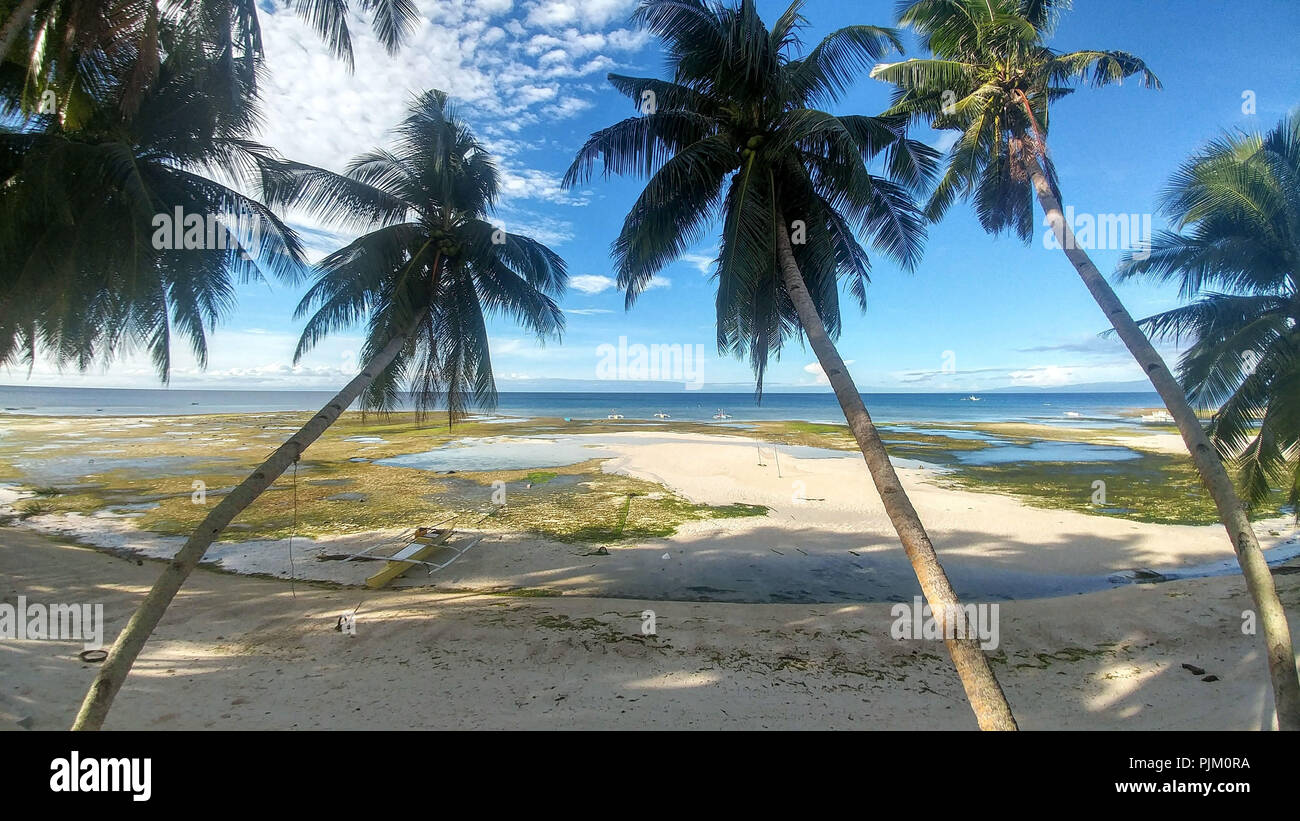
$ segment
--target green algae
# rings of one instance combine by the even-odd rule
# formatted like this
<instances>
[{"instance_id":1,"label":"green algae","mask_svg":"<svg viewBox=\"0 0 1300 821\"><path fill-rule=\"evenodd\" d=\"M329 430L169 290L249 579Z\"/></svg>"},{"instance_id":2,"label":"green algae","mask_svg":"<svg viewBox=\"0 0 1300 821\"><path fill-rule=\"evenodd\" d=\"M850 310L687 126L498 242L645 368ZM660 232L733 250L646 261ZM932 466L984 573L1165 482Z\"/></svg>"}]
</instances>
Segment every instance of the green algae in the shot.
<instances>
[{"instance_id":1,"label":"green algae","mask_svg":"<svg viewBox=\"0 0 1300 821\"><path fill-rule=\"evenodd\" d=\"M760 421L745 429L690 422L623 423L616 420L533 419L505 424L467 421L449 429L434 417L396 414L346 414L312 446L298 466L296 486L290 471L241 515L227 536L238 539L274 539L294 534L309 537L424 524L455 516L456 526L533 533L564 542L599 543L666 537L690 521L766 515L764 506L739 503L715 506L693 504L658 484L602 472L603 459L541 470L461 472L451 475L378 464L382 459L433 449L461 438L621 432L703 433L848 451L857 447L846 425ZM5 417L6 436L0 438L0 479L29 483L41 493L20 514L112 512L125 504L136 508L122 513L143 529L171 535L187 535L219 499L313 414L305 413L128 418ZM1189 458L1141 449L1145 432L1008 423L972 425L916 423L900 431L885 423L878 427L892 456L942 467L932 480L951 487L1012 495L1035 506L1165 524L1212 524L1218 518ZM1140 456L1121 462L1023 462L987 465L963 464L956 455L997 445L986 440L945 435L952 430L982 433L1013 445L1048 440L1130 446ZM83 455L97 459L83 474L64 481L28 480L20 466L47 456ZM132 460L171 459L169 470L120 465L113 460L125 456ZM1097 480L1105 482L1106 505L1094 504ZM504 483L505 505L493 501L494 483ZM1259 515L1271 515L1276 505L1263 507Z\"/></svg>"}]
</instances>

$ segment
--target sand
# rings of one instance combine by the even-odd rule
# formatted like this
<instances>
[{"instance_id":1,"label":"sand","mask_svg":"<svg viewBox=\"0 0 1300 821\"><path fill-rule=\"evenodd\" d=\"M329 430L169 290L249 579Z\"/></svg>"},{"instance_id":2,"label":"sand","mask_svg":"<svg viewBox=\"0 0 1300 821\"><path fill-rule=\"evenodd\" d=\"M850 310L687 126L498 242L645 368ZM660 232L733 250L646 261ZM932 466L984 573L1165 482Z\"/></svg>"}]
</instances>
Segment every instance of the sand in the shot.
<instances>
[{"instance_id":1,"label":"sand","mask_svg":"<svg viewBox=\"0 0 1300 821\"><path fill-rule=\"evenodd\" d=\"M461 548L479 540L461 559L433 576L417 568L398 583L462 592L526 587L579 595L745 602L858 602L910 597L919 590L859 454L821 449L761 446L740 436L628 432L579 436L613 455L603 470L656 482L693 502L718 506L739 502L769 507L767 515L686 523L670 538L620 544L607 556L592 556L593 546L565 544L514 533L480 532L468 526L454 543ZM960 593L975 599L999 600L1085 592L1109 586L1111 576L1142 570L1169 575L1200 575L1235 565L1232 549L1220 526L1170 526L1030 506L1008 496L942 487L935 483L936 469L901 466L900 476ZM359 585L378 568L370 562L319 561L318 557L350 555L400 536L403 527L294 542L292 566L288 540L223 542L213 546L204 560L228 571ZM32 517L26 524L45 533L152 558L171 557L184 540L136 531L130 518L62 514ZM1294 521L1283 518L1256 523L1261 545L1273 556L1300 555L1300 541ZM1079 493L1091 494L1090 484L1082 484ZM451 553L429 557L441 563Z\"/></svg>"},{"instance_id":2,"label":"sand","mask_svg":"<svg viewBox=\"0 0 1300 821\"><path fill-rule=\"evenodd\" d=\"M106 726L119 729L460 728L744 728L973 729L975 725L941 645L889 639L889 605L675 603L572 597L540 599L402 591L330 590L299 585L294 598L287 583L198 570L172 606L119 696ZM1250 605L1239 578L1225 577L1132 586L1068 598L1003 603L997 672L1024 729L1256 729L1273 723L1269 688L1258 640L1240 633L1240 612ZM11 602L16 592L104 602L110 634L120 628L161 567L55 542L28 531L0 530L0 593ZM70 642L0 641L0 727L67 728L95 668L76 659L80 646ZM1300 603L1300 575L1278 575L1281 594L1291 609ZM355 637L334 630L338 615L359 606ZM655 609L657 637L642 638L640 611ZM1219 680L1208 682L1181 667L1195 664Z\"/></svg>"},{"instance_id":3,"label":"sand","mask_svg":"<svg viewBox=\"0 0 1300 821\"><path fill-rule=\"evenodd\" d=\"M627 433L600 436L615 455L604 469L656 481L696 502L766 504L767 516L693 522L670 538L616 546L609 555L517 534L489 534L460 560L434 577L412 570L394 590L339 589L201 570L191 579L140 659L109 720L116 728L474 728L807 728L974 728L974 723L941 642L893 640L890 598L910 600L915 583L859 457L782 448L780 458L739 437ZM1010 497L939 487L933 470L910 466L901 476L953 579L968 601L998 602L1000 645L992 655L1017 717L1025 728L1258 728L1272 725L1271 694L1257 636L1242 635L1242 613L1251 605L1239 574L1113 587L1125 571L1150 568L1168 576L1203 573L1234 561L1222 528L1159 525L1030 507ZM33 600L104 602L110 638L123 625L176 540L142 539L126 519L71 523L68 517L34 517L31 528L0 530L0 596ZM94 668L77 660L75 642L3 641L0 645L0 726L67 727ZM387 535L376 533L296 545L298 575L354 583L374 569L314 561L310 551L329 552ZM221 569L282 575L287 569L283 543L218 544L213 553ZM1295 556L1299 542L1293 521L1259 522L1260 539L1275 557ZM61 533L139 551L141 559L62 544ZM1300 606L1300 576L1283 572L1276 579L1290 612ZM339 615L358 606L356 637L334 630ZM484 594L511 588L544 589L563 598ZM658 635L643 637L641 612L655 610ZM1203 667L1211 682L1181 667Z\"/></svg>"}]
</instances>

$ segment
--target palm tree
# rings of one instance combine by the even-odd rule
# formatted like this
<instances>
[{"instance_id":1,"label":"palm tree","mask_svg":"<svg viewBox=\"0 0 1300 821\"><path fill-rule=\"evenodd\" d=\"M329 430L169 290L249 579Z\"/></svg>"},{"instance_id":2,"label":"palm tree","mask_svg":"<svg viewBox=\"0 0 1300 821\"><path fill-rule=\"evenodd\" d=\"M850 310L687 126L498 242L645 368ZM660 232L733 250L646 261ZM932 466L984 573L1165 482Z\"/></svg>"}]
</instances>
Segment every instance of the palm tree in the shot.
<instances>
[{"instance_id":1,"label":"palm tree","mask_svg":"<svg viewBox=\"0 0 1300 821\"><path fill-rule=\"evenodd\" d=\"M257 112L242 76L229 74L210 61L192 61L192 50L169 54L133 116L123 119L118 104L129 82L121 78L104 78L101 95L74 130L52 114L39 114L16 126L0 126L0 364L33 363L42 349L60 364L84 368L110 360L125 346L139 345L149 353L162 381L169 378L173 337L186 341L201 365L207 361L207 331L230 310L236 283L258 280L267 272L292 282L307 266L298 239L269 208L218 180L245 175L266 150L246 138L257 122ZM160 226L178 215L204 223L198 247L178 247Z\"/></svg>"},{"instance_id":2,"label":"palm tree","mask_svg":"<svg viewBox=\"0 0 1300 821\"><path fill-rule=\"evenodd\" d=\"M1174 375L1075 238L1063 214L1061 194L1048 152L1049 104L1073 91L1073 82L1102 86L1136 75L1146 87L1159 88L1159 81L1140 58L1124 52L1092 50L1058 53L1046 45L1060 13L1070 6L1068 0L917 0L900 6L899 23L917 30L931 56L876 66L871 75L896 85L894 112L961 134L947 155L947 166L926 207L927 217L937 221L958 198L971 199L983 227L994 234L1010 230L1027 243L1033 233L1034 198L1040 203L1057 242L1122 341L1145 372L1174 419L1223 522L1260 615L1280 727L1300 730L1300 685L1287 621L1257 539L1228 473Z\"/></svg>"},{"instance_id":3,"label":"palm tree","mask_svg":"<svg viewBox=\"0 0 1300 821\"><path fill-rule=\"evenodd\" d=\"M257 0L9 0L0 4L0 62L22 79L24 101L31 111L45 90L55 90L67 111L67 98L93 88L108 67L120 61L129 61L132 92L121 101L129 112L139 100L138 94L156 74L164 50L175 45L164 41L168 29L205 34L209 58L223 64L229 72L243 71L251 77L263 53ZM351 69L355 66L348 20L352 6L369 15L373 33L390 54L398 52L420 17L414 0L359 0L353 5L344 0L295 0L292 7L327 44L333 54Z\"/></svg>"},{"instance_id":4,"label":"palm tree","mask_svg":"<svg viewBox=\"0 0 1300 821\"><path fill-rule=\"evenodd\" d=\"M1178 364L1185 393L1201 407L1216 410L1208 432L1222 459L1234 464L1247 502L1254 508L1270 498L1274 487L1284 488L1293 507L1300 499L1300 113L1296 111L1265 135L1241 132L1217 139L1181 167L1162 198L1162 209L1179 232L1161 232L1146 256L1128 255L1121 266L1120 278L1144 277L1158 281L1178 280L1183 295L1196 301L1138 322L1155 337L1191 340L1192 344Z\"/></svg>"},{"instance_id":5,"label":"palm tree","mask_svg":"<svg viewBox=\"0 0 1300 821\"><path fill-rule=\"evenodd\" d=\"M767 360L779 354L784 340L803 331L831 384L934 614L952 628L947 645L982 729L1015 729L1014 718L984 654L969 636L956 597L833 340L840 330L839 289L841 281L863 309L870 259L853 234L855 229L910 269L920 256L925 225L908 192L927 183L937 154L904 137L904 117L832 116L816 106L833 102L858 70L900 46L894 30L856 25L833 32L802 58L790 54L806 21L796 0L768 30L750 0L728 7L695 0L647 0L633 16L664 42L673 74L672 81L610 75L612 86L632 99L642 112L590 136L564 178L569 187L589 180L596 159L602 159L605 175L631 173L649 178L612 247L619 281L629 307L657 272L702 237L707 221L720 214L723 231L716 265L719 350L750 358L760 399ZM872 175L867 163L882 156L888 177Z\"/></svg>"},{"instance_id":6,"label":"palm tree","mask_svg":"<svg viewBox=\"0 0 1300 821\"><path fill-rule=\"evenodd\" d=\"M399 129L395 149L371 151L356 158L343 176L306 165L264 158L263 191L271 205L296 205L343 224L363 225L371 230L318 263L316 281L299 305L298 314L309 316L296 353L299 357L330 332L367 320L366 364L359 374L306 424L217 505L171 561L115 643L83 703L73 729L99 729L132 664L182 584L227 525L258 498L358 397L365 408L391 409L404 382L413 385L421 410L442 398L451 423L472 403L493 406L495 393L484 314L507 313L542 338L561 332L564 316L552 298L561 294L568 279L564 261L541 243L494 226L488 219L498 191L498 172L486 149L447 105L447 94L432 90L417 99Z\"/></svg>"}]
</instances>

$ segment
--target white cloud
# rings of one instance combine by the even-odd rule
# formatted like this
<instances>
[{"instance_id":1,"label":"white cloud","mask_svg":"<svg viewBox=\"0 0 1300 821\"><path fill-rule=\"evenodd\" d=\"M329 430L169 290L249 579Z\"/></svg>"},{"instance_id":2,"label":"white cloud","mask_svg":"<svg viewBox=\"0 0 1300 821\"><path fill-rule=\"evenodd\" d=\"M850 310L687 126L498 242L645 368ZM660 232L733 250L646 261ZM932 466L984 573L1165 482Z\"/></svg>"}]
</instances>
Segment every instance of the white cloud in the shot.
<instances>
[{"instance_id":1,"label":"white cloud","mask_svg":"<svg viewBox=\"0 0 1300 821\"><path fill-rule=\"evenodd\" d=\"M537 213L531 210L514 207L502 208L500 220L493 220L497 224L502 224L509 232L526 236L550 246L560 245L575 237L573 225L569 221Z\"/></svg>"},{"instance_id":2,"label":"white cloud","mask_svg":"<svg viewBox=\"0 0 1300 821\"><path fill-rule=\"evenodd\" d=\"M717 255L715 251L713 254L704 254L690 253L682 254L680 258L681 261L698 269L702 275L709 275Z\"/></svg>"},{"instance_id":3,"label":"white cloud","mask_svg":"<svg viewBox=\"0 0 1300 821\"><path fill-rule=\"evenodd\" d=\"M1012 371L1008 375L1014 385L1050 387L1068 385L1079 380L1073 368L1051 365Z\"/></svg>"},{"instance_id":4,"label":"white cloud","mask_svg":"<svg viewBox=\"0 0 1300 821\"><path fill-rule=\"evenodd\" d=\"M499 188L502 205L509 205L516 200L537 200L559 204L575 206L587 205L590 198L582 193L566 191L561 185L562 179L560 175L540 170L519 167L510 162L502 161L499 165Z\"/></svg>"},{"instance_id":5,"label":"white cloud","mask_svg":"<svg viewBox=\"0 0 1300 821\"><path fill-rule=\"evenodd\" d=\"M586 109L593 107L594 103L588 100L575 97L565 97L554 104L545 108L544 112L557 118L566 118Z\"/></svg>"},{"instance_id":6,"label":"white cloud","mask_svg":"<svg viewBox=\"0 0 1300 821\"><path fill-rule=\"evenodd\" d=\"M526 20L527 25L555 28L578 24L585 27L599 27L616 20L625 20L636 0L538 0L525 5L529 10Z\"/></svg>"},{"instance_id":7,"label":"white cloud","mask_svg":"<svg viewBox=\"0 0 1300 821\"><path fill-rule=\"evenodd\" d=\"M584 275L570 276L568 286L582 293L592 295L601 293L614 287L616 283L613 278L601 275Z\"/></svg>"},{"instance_id":8,"label":"white cloud","mask_svg":"<svg viewBox=\"0 0 1300 821\"><path fill-rule=\"evenodd\" d=\"M584 274L570 277L569 282L570 287L582 293L590 295L598 294L617 286L616 280L608 276ZM671 287L671 280L665 277L655 276L643 290L651 290Z\"/></svg>"},{"instance_id":9,"label":"white cloud","mask_svg":"<svg viewBox=\"0 0 1300 821\"><path fill-rule=\"evenodd\" d=\"M367 21L355 14L351 20L356 69L351 74L300 17L282 6L260 15L269 72L263 87L264 124L259 138L292 159L341 171L354 154L384 144L415 95L435 86L449 93L477 134L507 138L536 123L567 119L589 107L590 86L577 84L579 78L614 68L619 56L629 56L648 42L643 33L602 29L631 10L631 0L595 0L525 3L521 8L508 0L419 0L420 22L399 54L390 56L377 41ZM516 163L509 171L528 184L507 186L508 196L561 202L558 186L529 187L539 172ZM563 23L546 31L528 30L516 20L501 20L500 15L512 10L529 15L531 25Z\"/></svg>"},{"instance_id":10,"label":"white cloud","mask_svg":"<svg viewBox=\"0 0 1300 821\"><path fill-rule=\"evenodd\" d=\"M489 17L501 14L510 11L513 7L513 0L474 0L473 5L477 9Z\"/></svg>"},{"instance_id":11,"label":"white cloud","mask_svg":"<svg viewBox=\"0 0 1300 821\"><path fill-rule=\"evenodd\" d=\"M614 312L608 309L590 308L572 308L570 309L564 309L566 313L582 316L592 315L609 314Z\"/></svg>"},{"instance_id":12,"label":"white cloud","mask_svg":"<svg viewBox=\"0 0 1300 821\"><path fill-rule=\"evenodd\" d=\"M829 381L821 365L817 362L807 364L803 368L804 372L811 374L813 378L812 384L821 385L829 385ZM853 364L855 360L844 360L846 366Z\"/></svg>"}]
</instances>

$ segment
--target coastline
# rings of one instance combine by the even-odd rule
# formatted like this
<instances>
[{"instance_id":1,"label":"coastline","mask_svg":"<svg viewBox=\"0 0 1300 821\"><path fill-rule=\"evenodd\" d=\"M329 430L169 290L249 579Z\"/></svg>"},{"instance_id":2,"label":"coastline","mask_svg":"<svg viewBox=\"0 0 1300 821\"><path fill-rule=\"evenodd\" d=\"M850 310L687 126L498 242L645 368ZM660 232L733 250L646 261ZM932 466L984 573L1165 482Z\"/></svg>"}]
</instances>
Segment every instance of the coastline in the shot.
<instances>
[{"instance_id":1,"label":"coastline","mask_svg":"<svg viewBox=\"0 0 1300 821\"><path fill-rule=\"evenodd\" d=\"M299 520L291 527L293 486L287 476L210 553L150 642L120 696L110 728L545 728L974 728L941 643L895 640L892 609L920 592L844 426L794 422L733 425L545 420L417 427L410 418L348 415L306 455L297 481ZM1054 506L991 486L961 487L960 459L1030 448L1096 448L1119 461L1079 463L1115 478L1152 458L1174 459L1162 432L1084 427L915 423L884 426L902 477L964 602L999 608L1000 644L990 654L1023 728L1255 729L1272 726L1272 700L1256 637L1243 634L1241 614L1251 606L1230 547L1217 524L1163 524ZM5 602L24 589L103 603L109 638L120 629L201 506L191 503L193 477L207 476L215 499L301 421L302 413L196 417L0 419L0 500L15 517L0 527L0 575L9 580ZM66 728L93 670L68 642L29 640L0 644L13 685L0 698L0 728ZM454 507L462 512L455 538L473 548L435 575L412 569L383 591L360 586L373 567L338 560ZM1292 518L1256 521L1288 610L1300 608L1300 542ZM334 629L346 612L357 617L356 637ZM646 610L657 616L654 638L639 630ZM494 481L503 482L507 504L493 505ZM48 512L24 515L31 504L51 506ZM1086 481L1063 493L1091 493ZM1039 465L1058 474L1069 462Z\"/></svg>"},{"instance_id":2,"label":"coastline","mask_svg":"<svg viewBox=\"0 0 1300 821\"><path fill-rule=\"evenodd\" d=\"M734 602L849 602L905 600L916 592L914 580L845 427L794 422L735 425L590 421L469 422L452 429L413 426L410 415L374 419L351 414L307 453L296 477L285 476L205 556L205 563L227 572L356 586L375 570L360 554L398 542L415 527L452 520L451 547L469 552L435 574L413 568L395 584L464 593L530 590L537 594ZM1191 471L1171 451L1168 434L1023 424L969 425L922 423L883 427L899 472L962 596L1004 600L1061 596L1115 587L1133 579L1232 573L1235 557L1203 503L1180 485ZM9 418L0 443L1 515L36 531L127 556L169 558L210 505L295 426L297 414L126 419ZM1258 519L1256 530L1274 564L1300 556L1300 532L1288 516ZM1098 480L1106 490L1105 507L1096 504Z\"/></svg>"}]
</instances>

